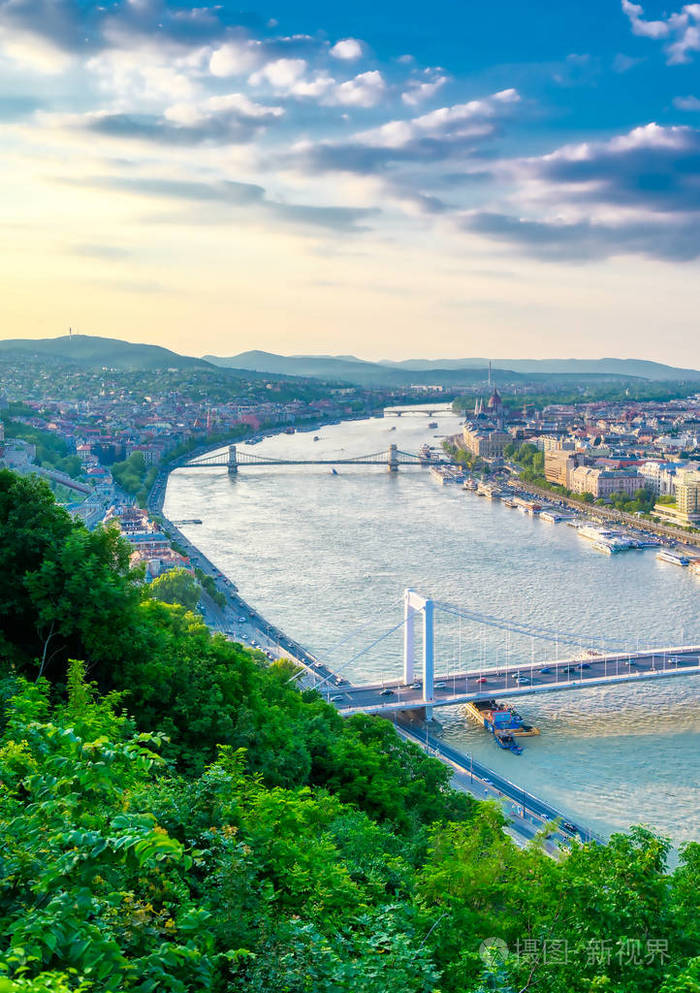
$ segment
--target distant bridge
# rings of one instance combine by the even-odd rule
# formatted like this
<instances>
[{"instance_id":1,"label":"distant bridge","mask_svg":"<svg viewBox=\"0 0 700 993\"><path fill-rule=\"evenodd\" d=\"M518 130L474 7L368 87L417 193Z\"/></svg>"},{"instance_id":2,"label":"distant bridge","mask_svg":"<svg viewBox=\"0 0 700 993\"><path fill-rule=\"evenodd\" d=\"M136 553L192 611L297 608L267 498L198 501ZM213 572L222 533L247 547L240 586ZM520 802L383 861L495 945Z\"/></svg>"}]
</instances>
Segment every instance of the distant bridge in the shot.
<instances>
[{"instance_id":1,"label":"distant bridge","mask_svg":"<svg viewBox=\"0 0 700 993\"><path fill-rule=\"evenodd\" d=\"M227 467L229 474L235 475L242 466L302 466L307 465L348 466L384 466L388 472L397 472L400 466L418 466L447 465L452 463L448 460L400 451L395 444L391 444L388 450L349 458L329 458L311 459L263 456L247 452L240 452L235 445L229 445L227 451L197 457L183 464L187 468Z\"/></svg>"},{"instance_id":2,"label":"distant bridge","mask_svg":"<svg viewBox=\"0 0 700 993\"><path fill-rule=\"evenodd\" d=\"M449 406L419 407L389 408L384 408L384 416L395 416L400 417L404 415L412 415L417 414L432 417L439 414L455 414L451 405Z\"/></svg>"}]
</instances>

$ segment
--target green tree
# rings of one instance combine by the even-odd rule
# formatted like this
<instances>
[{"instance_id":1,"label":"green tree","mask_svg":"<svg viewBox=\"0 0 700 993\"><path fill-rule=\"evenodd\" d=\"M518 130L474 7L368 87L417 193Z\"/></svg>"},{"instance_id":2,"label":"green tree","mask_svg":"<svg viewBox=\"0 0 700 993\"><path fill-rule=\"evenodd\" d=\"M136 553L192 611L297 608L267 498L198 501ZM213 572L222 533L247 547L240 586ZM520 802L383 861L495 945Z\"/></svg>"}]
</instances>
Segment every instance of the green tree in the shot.
<instances>
[{"instance_id":1,"label":"green tree","mask_svg":"<svg viewBox=\"0 0 700 993\"><path fill-rule=\"evenodd\" d=\"M148 587L147 592L151 598L172 604L179 604L191 611L196 610L201 594L201 589L193 577L186 569L178 568L169 571L153 580Z\"/></svg>"}]
</instances>

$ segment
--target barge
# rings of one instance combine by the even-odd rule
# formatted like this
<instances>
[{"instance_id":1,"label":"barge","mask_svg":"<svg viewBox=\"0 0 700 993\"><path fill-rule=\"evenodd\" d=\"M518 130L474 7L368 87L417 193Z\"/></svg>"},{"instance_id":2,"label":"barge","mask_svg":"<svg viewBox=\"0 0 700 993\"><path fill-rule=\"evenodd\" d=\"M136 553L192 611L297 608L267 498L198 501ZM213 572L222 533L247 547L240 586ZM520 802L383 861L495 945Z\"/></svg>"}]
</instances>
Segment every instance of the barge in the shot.
<instances>
[{"instance_id":1,"label":"barge","mask_svg":"<svg viewBox=\"0 0 700 993\"><path fill-rule=\"evenodd\" d=\"M539 729L524 722L523 718L513 707L498 703L494 700L478 700L465 703L465 711L467 715L493 734L497 744L503 749L512 751L516 754L522 753L522 747L515 741L516 737L525 737L539 735Z\"/></svg>"}]
</instances>

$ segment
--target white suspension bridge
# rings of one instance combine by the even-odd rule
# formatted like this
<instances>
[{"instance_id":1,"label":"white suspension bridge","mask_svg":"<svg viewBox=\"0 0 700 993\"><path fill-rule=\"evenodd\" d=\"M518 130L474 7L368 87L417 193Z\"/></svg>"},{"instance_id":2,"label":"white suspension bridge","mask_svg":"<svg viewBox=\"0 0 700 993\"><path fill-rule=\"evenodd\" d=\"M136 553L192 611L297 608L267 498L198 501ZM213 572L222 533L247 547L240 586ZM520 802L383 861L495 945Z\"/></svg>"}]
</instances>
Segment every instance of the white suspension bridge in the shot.
<instances>
[{"instance_id":1,"label":"white suspension bridge","mask_svg":"<svg viewBox=\"0 0 700 993\"><path fill-rule=\"evenodd\" d=\"M408 588L404 595L404 618L357 652L334 672L322 664L302 663L318 677L317 687L344 716L362 712L395 716L405 711L420 711L429 720L435 707L451 706L484 699L512 698L549 692L583 690L590 687L658 680L700 674L700 645L682 645L648 648L626 649L621 644L584 633L557 630L523 621L498 617L427 597ZM497 666L482 663L477 667L454 670L451 658L436 659L435 644L436 617L441 614L455 617L531 639L533 647L530 662ZM395 679L358 685L350 683L342 675L351 665L401 628L403 632L403 674ZM569 654L550 661L545 658L535 659L534 641L555 645L558 657L560 645L570 650ZM416 622L420 620L422 630L422 654L420 666L416 667ZM443 674L435 674L440 665Z\"/></svg>"}]
</instances>

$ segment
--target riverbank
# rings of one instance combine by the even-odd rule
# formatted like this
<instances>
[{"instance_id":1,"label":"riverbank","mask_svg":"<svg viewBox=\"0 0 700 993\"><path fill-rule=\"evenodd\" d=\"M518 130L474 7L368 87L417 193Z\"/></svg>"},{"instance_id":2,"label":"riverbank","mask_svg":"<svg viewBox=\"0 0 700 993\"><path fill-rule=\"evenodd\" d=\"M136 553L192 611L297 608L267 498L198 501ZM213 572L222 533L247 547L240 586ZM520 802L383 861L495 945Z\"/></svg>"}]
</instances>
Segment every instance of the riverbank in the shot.
<instances>
[{"instance_id":1,"label":"riverbank","mask_svg":"<svg viewBox=\"0 0 700 993\"><path fill-rule=\"evenodd\" d=\"M205 619L210 628L264 653L268 659L288 658L303 667L304 675L300 677L300 685L316 688L330 702L337 686L345 681L313 654L269 621L241 596L236 586L162 511L169 472L162 472L154 485L149 501L151 509L160 515L164 526L171 537L189 556L193 564L211 576L225 600L225 606L220 608L207 598L204 608ZM455 788L469 792L479 799L497 799L511 822L508 832L521 844L529 842L544 825L556 819L565 820L562 813L527 793L484 765L471 761L467 770L465 757L430 735L397 726L397 732L424 748L452 770ZM572 834L555 830L544 846L553 855L571 840ZM575 833L586 839L591 835L584 829L577 827ZM281 433L271 431L268 438Z\"/></svg>"},{"instance_id":2,"label":"riverbank","mask_svg":"<svg viewBox=\"0 0 700 993\"><path fill-rule=\"evenodd\" d=\"M564 814L468 756L463 755L425 730L418 731L413 727L397 722L395 726L398 734L405 740L409 740L453 770L452 786L480 800L490 800L498 803L509 821L507 831L520 846L527 844L547 826L557 825L549 830L543 844L545 851L554 857L575 838L585 842L603 842L602 838L586 829L567 820Z\"/></svg>"}]
</instances>

